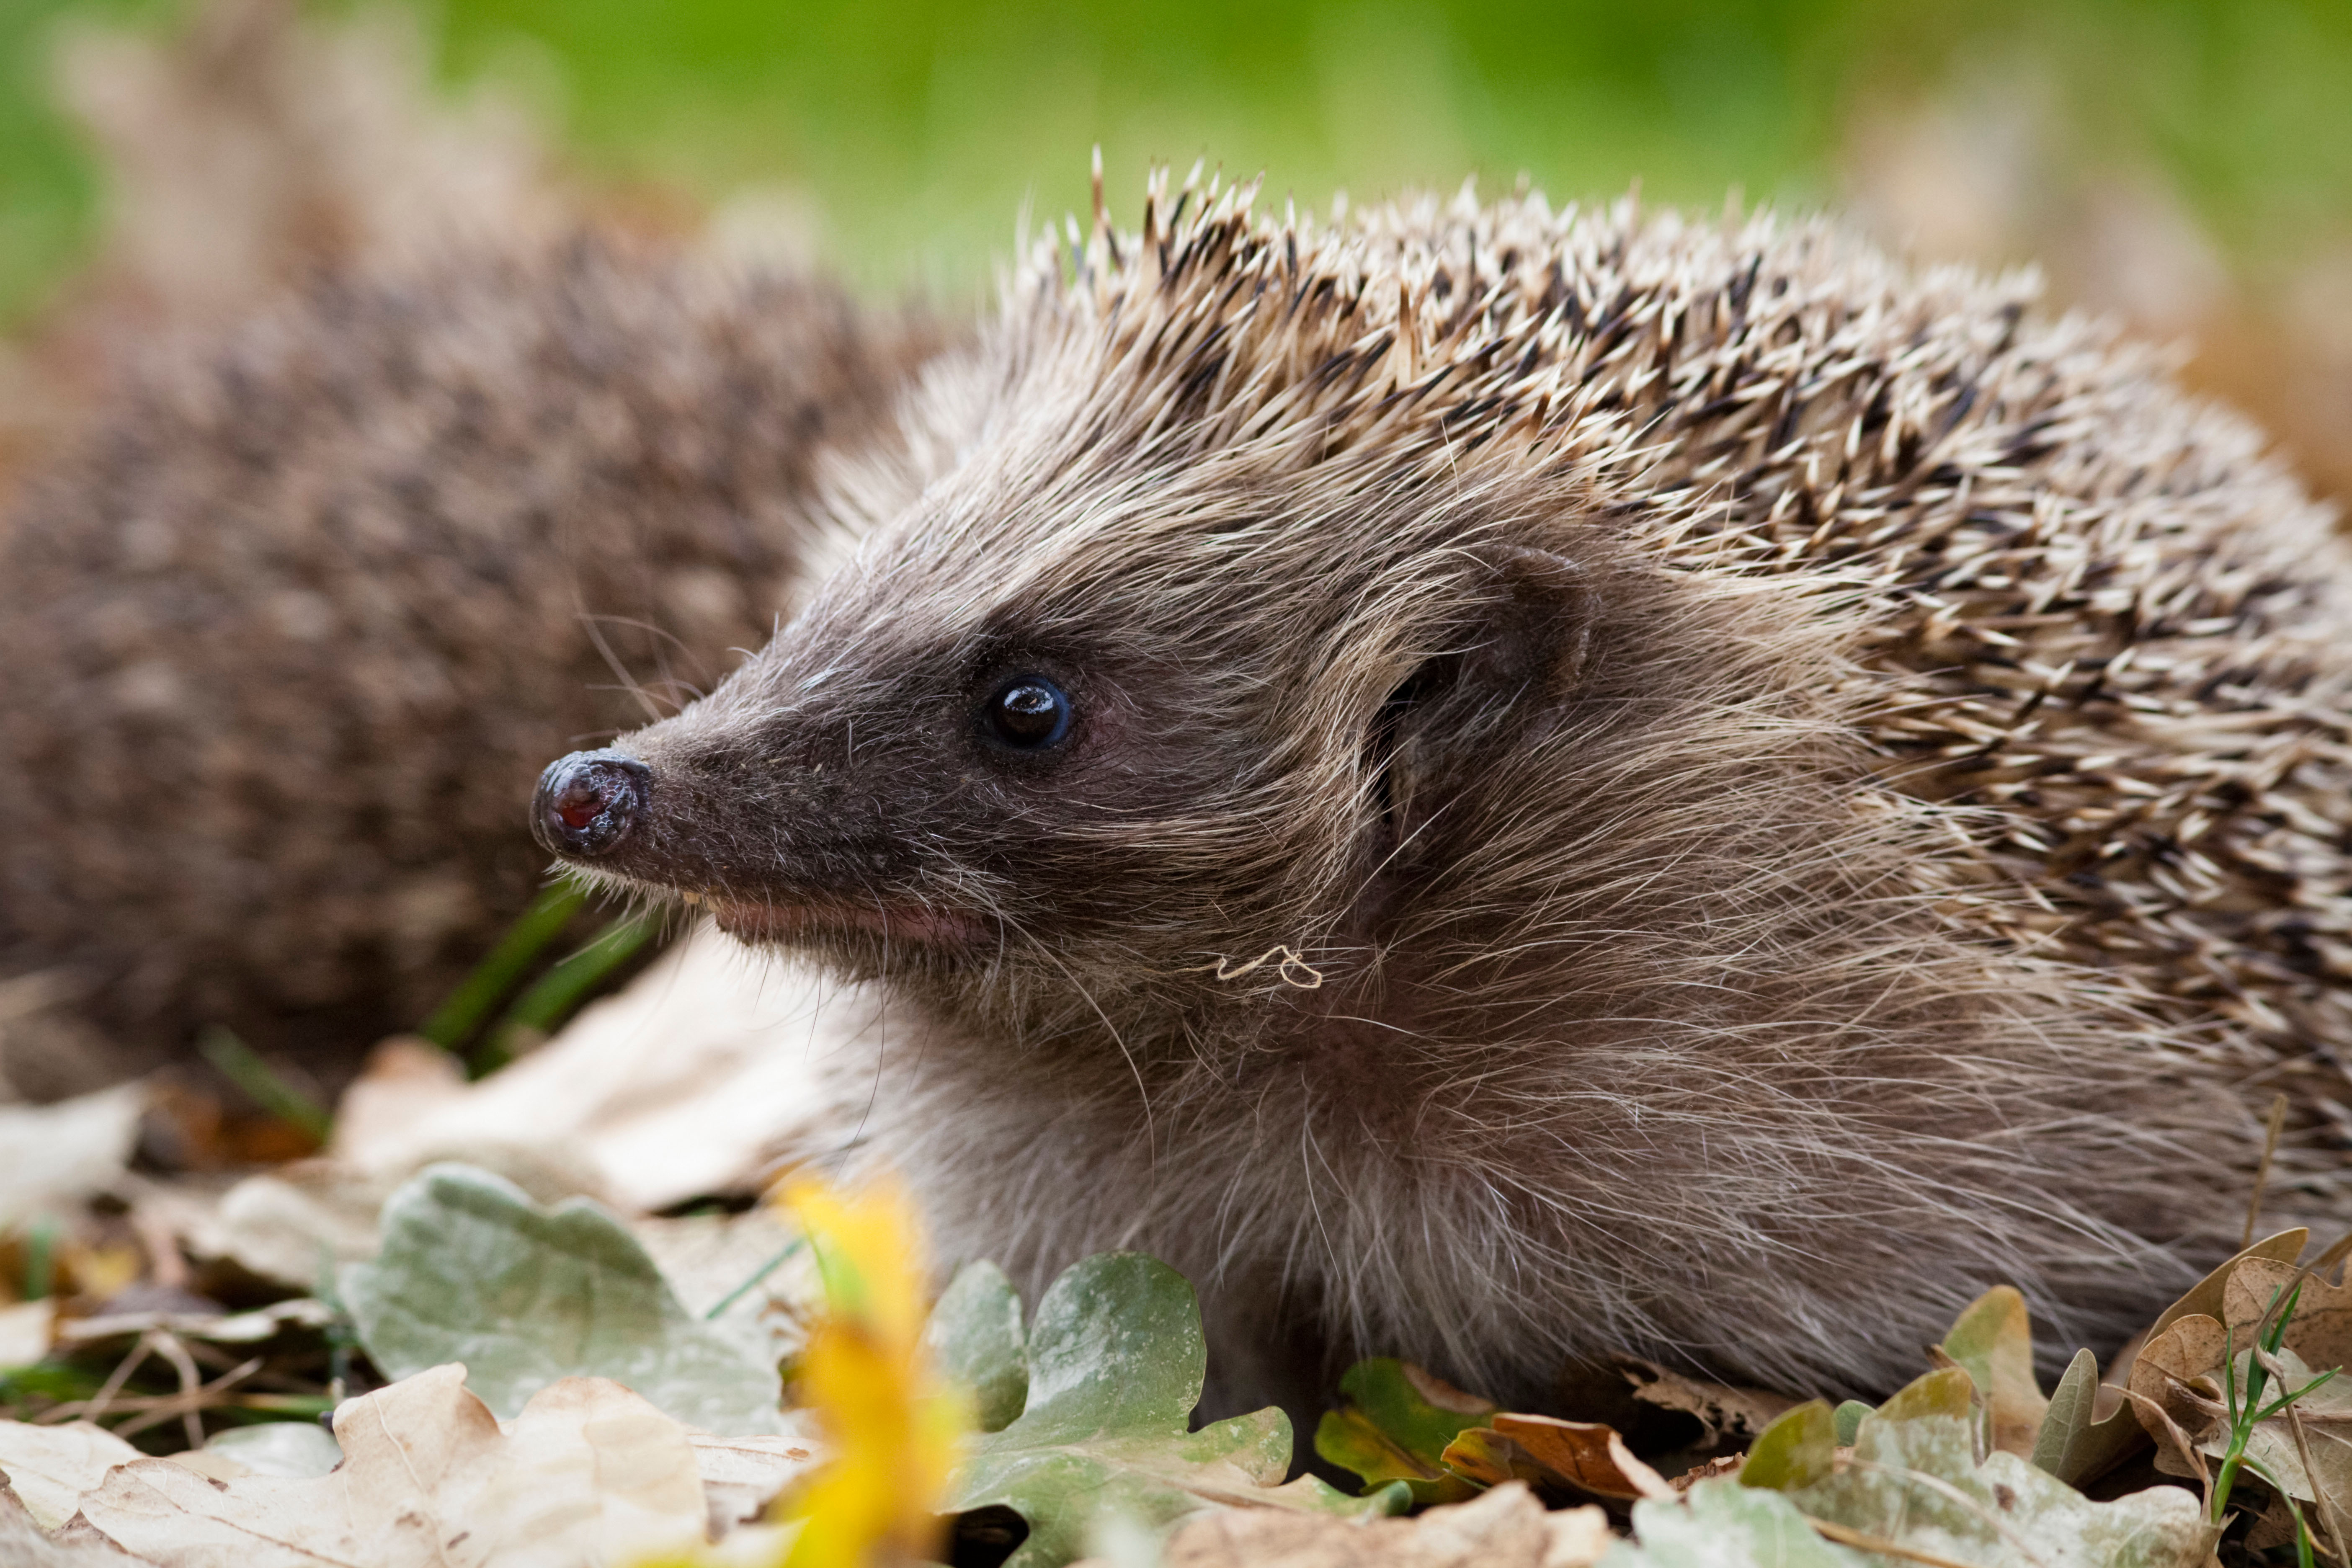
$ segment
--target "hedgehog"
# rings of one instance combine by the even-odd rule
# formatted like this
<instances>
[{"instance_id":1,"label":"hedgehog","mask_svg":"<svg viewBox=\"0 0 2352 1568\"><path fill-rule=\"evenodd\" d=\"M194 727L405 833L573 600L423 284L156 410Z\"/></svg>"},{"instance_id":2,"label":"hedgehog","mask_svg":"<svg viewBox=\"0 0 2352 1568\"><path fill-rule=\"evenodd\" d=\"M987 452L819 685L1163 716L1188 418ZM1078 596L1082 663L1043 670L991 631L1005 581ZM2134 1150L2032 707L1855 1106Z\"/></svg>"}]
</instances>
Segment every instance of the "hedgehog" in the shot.
<instances>
[{"instance_id":1,"label":"hedgehog","mask_svg":"<svg viewBox=\"0 0 2352 1568\"><path fill-rule=\"evenodd\" d=\"M939 331L919 311L861 310L828 283L704 259L676 245L584 231L544 243L504 236L402 263L328 269L247 321L158 347L70 451L28 479L0 527L0 975L41 973L67 1024L121 1047L127 1066L167 1057L209 1024L331 1069L384 1034L415 1026L530 900L544 872L521 812L544 758L667 710L632 681L706 683L769 634L799 552L822 449L873 433Z\"/></svg>"},{"instance_id":2,"label":"hedgehog","mask_svg":"<svg viewBox=\"0 0 2352 1568\"><path fill-rule=\"evenodd\" d=\"M812 1064L838 1107L836 1163L907 1181L945 1261L992 1257L1032 1291L1079 1255L1124 1247L1166 1258L1200 1288L1219 1402L1304 1407L1347 1356L1396 1353L1502 1399L1539 1401L1563 1367L1630 1353L1778 1389L1882 1394L1979 1291L2018 1286L2054 1347L2114 1347L2237 1244L2274 1089L2299 1106L2264 1213L2341 1225L2352 763L2347 563L2329 520L2242 421L2178 393L2157 358L2085 320L2036 313L2032 279L1906 266L1824 222L1550 207L1539 194L1409 200L1315 220L1260 212L1254 185L1170 184L1150 181L1139 232L1096 221L1026 255L985 329L926 367L892 440L830 479L807 601L763 650L676 715L549 766L532 806L540 840L591 885L650 902L698 906L743 943L814 961L876 1024Z\"/></svg>"}]
</instances>

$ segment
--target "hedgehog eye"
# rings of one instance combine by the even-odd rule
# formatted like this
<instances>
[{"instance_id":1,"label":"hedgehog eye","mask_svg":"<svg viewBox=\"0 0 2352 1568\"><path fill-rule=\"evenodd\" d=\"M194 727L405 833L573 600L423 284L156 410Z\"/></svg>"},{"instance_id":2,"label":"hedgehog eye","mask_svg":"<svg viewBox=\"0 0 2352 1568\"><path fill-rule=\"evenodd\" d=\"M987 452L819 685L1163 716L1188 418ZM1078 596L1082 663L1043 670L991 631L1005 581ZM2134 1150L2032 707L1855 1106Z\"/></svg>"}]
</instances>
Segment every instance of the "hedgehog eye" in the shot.
<instances>
[{"instance_id":1,"label":"hedgehog eye","mask_svg":"<svg viewBox=\"0 0 2352 1568\"><path fill-rule=\"evenodd\" d=\"M1067 733L1072 721L1072 704L1066 694L1053 682L1040 676L1021 674L1009 680L988 700L984 713L992 732L1004 744L1023 751L1042 751L1060 742Z\"/></svg>"}]
</instances>

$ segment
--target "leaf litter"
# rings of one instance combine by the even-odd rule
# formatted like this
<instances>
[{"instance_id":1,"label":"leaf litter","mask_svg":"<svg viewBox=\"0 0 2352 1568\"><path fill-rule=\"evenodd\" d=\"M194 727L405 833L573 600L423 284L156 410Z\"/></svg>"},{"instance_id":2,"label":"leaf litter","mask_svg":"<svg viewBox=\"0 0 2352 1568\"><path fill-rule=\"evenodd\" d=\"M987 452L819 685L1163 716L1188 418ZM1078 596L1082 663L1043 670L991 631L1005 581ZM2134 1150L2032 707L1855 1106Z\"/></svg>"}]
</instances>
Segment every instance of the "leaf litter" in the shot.
<instances>
[{"instance_id":1,"label":"leaf litter","mask_svg":"<svg viewBox=\"0 0 2352 1568\"><path fill-rule=\"evenodd\" d=\"M1274 1408L1189 1429L1204 1384L1207 1352L1193 1290L1173 1268L1139 1254L1102 1254L1074 1266L1048 1287L1025 1337L1026 1395L1020 1415L998 1430L973 1436L944 1506L955 1512L1009 1507L1024 1520L1029 1533L1005 1568L1044 1568L1081 1555L1100 1528L1114 1517L1155 1531L1202 1510L1233 1505L1275 1507L1348 1519L1370 1519L1399 1510L1407 1500L1402 1485L1380 1487L1367 1499L1352 1500L1311 1475L1286 1482L1293 1454L1288 1416ZM962 1299L968 1310L989 1310L990 1303L976 1290ZM971 1344L979 1336L953 1327L945 1337Z\"/></svg>"},{"instance_id":2,"label":"leaf litter","mask_svg":"<svg viewBox=\"0 0 2352 1568\"><path fill-rule=\"evenodd\" d=\"M373 1262L345 1267L339 1287L362 1345L380 1370L395 1381L448 1363L465 1363L471 1389L500 1417L515 1417L531 1396L566 1375L599 1375L624 1384L679 1420L733 1436L779 1431L782 1388L776 1367L743 1334L688 1313L642 1246L609 1212L583 1198L541 1208L509 1182L464 1166L438 1164L396 1191L383 1208L383 1248Z\"/></svg>"},{"instance_id":3,"label":"leaf litter","mask_svg":"<svg viewBox=\"0 0 2352 1568\"><path fill-rule=\"evenodd\" d=\"M655 1200L758 1190L765 1158L732 1133L667 1178L620 1063L644 1052L626 993L532 1056L478 1084L421 1041L391 1041L339 1106L324 1152L215 1185L163 1183L128 1168L142 1100L136 1091L0 1118L0 1149L57 1151L57 1178L20 1200L4 1265L23 1346L1 1383L0 1523L47 1556L182 1564L592 1564L720 1568L944 1559L1042 1568L1106 1553L1114 1563L1349 1565L1905 1563L2184 1568L2290 1545L2332 1560L2352 1491L2352 1391L2324 1378L2352 1352L2352 1297L2337 1247L2299 1268L2309 1237L2297 1230L2257 1241L2189 1292L2105 1373L2085 1351L2045 1393L2021 1297L1989 1291L1924 1356L1927 1375L1877 1408L1713 1384L1661 1364L1620 1360L1564 1384L1560 1413L1509 1410L1393 1358L1350 1368L1313 1442L1326 1473L1354 1472L1362 1496L1293 1473L1293 1433L1278 1410L1192 1428L1206 1364L1196 1302L1180 1275L1139 1255L1104 1255L1073 1268L1028 1311L1002 1270L969 1264L925 1314L914 1230L861 1198L835 1200L827 1219L730 1205L659 1216ZM528 1069L572 1078L563 1139L496 1137ZM688 1137L695 1108L671 1103L660 1139ZM676 983L683 952L644 983Z\"/></svg>"}]
</instances>

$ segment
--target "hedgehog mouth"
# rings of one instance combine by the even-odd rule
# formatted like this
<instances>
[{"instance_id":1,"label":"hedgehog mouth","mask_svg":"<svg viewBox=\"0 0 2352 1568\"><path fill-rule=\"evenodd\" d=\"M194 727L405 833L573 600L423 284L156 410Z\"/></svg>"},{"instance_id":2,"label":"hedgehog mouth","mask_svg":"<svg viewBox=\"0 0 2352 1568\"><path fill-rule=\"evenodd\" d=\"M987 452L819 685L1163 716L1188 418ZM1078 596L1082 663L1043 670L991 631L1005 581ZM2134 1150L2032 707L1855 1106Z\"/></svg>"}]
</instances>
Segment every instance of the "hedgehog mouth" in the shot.
<instances>
[{"instance_id":1,"label":"hedgehog mouth","mask_svg":"<svg viewBox=\"0 0 2352 1568\"><path fill-rule=\"evenodd\" d=\"M719 928L747 942L792 943L834 936L860 935L940 947L963 947L982 940L987 934L981 921L966 912L912 903L853 903L833 900L766 901L705 893L699 900L709 907Z\"/></svg>"}]
</instances>

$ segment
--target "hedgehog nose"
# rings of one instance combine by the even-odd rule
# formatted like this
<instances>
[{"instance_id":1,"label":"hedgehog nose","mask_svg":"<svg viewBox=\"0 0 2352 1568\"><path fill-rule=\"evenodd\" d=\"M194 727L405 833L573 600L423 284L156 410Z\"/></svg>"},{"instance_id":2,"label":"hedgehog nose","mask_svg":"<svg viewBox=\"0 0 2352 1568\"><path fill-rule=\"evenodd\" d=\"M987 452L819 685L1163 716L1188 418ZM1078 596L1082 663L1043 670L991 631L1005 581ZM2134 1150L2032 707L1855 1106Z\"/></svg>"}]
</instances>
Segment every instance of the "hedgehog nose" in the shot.
<instances>
[{"instance_id":1,"label":"hedgehog nose","mask_svg":"<svg viewBox=\"0 0 2352 1568\"><path fill-rule=\"evenodd\" d=\"M606 853L621 842L646 813L652 773L644 763L615 750L574 752L548 766L538 783L532 811L533 832L541 845L558 855L592 858Z\"/></svg>"}]
</instances>

